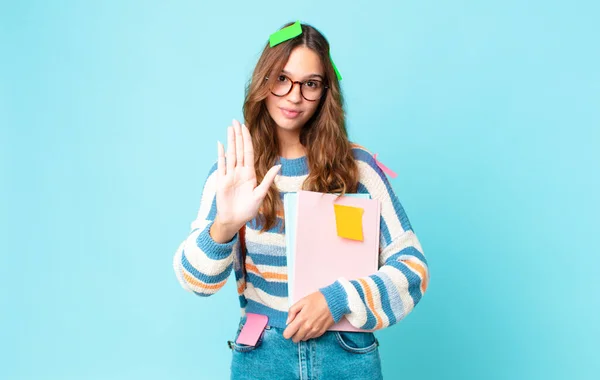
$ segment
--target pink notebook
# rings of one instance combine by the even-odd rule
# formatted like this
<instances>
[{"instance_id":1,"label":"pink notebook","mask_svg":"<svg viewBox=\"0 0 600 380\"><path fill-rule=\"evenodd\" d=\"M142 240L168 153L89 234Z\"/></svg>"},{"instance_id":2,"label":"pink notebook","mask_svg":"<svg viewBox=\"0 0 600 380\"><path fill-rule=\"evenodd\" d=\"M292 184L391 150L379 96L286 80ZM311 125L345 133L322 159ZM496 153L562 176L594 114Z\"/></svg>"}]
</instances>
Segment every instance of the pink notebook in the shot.
<instances>
[{"instance_id":1,"label":"pink notebook","mask_svg":"<svg viewBox=\"0 0 600 380\"><path fill-rule=\"evenodd\" d=\"M293 284L291 298L292 304L321 288L329 285L341 277L350 280L370 275L378 271L380 216L380 204L378 200L342 196L339 200L336 195L305 191L298 191L297 200ZM337 232L334 204L361 208L365 211L362 216L362 227L363 241L359 241L340 237ZM329 329L337 331L364 331L353 326L343 317L339 322Z\"/></svg>"}]
</instances>

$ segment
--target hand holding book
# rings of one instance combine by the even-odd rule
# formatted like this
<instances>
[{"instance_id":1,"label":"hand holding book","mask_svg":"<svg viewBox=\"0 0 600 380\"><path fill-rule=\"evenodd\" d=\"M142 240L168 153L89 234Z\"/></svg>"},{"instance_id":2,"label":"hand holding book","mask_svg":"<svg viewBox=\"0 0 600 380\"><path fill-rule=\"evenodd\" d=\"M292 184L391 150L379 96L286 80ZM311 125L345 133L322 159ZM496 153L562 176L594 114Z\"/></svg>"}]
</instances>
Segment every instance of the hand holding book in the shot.
<instances>
[{"instance_id":1,"label":"hand holding book","mask_svg":"<svg viewBox=\"0 0 600 380\"><path fill-rule=\"evenodd\" d=\"M289 310L288 314L287 327L284 331L283 336L287 339L291 338L296 343L310 339L319 337L335 324L333 317L329 309L325 298L321 292L317 291L305 297L293 305Z\"/></svg>"}]
</instances>

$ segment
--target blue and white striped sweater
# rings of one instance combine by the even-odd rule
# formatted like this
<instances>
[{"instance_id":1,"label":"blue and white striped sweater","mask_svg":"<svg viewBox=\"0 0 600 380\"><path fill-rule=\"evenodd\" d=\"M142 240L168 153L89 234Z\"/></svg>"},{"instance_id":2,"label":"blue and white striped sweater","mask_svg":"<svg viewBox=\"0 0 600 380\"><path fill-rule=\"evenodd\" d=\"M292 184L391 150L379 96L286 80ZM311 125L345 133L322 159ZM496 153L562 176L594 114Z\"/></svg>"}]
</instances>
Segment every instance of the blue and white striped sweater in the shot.
<instances>
[{"instance_id":1,"label":"blue and white striped sweater","mask_svg":"<svg viewBox=\"0 0 600 380\"><path fill-rule=\"evenodd\" d=\"M380 249L379 269L375 274L350 281L343 278L320 290L324 295L336 323L344 315L353 326L366 329L379 329L395 324L407 315L420 300L426 290L429 279L428 266L421 247L401 204L385 176L370 153L360 146L354 146L353 152L359 168L359 181L358 192L370 194L373 199L379 199L381 203ZM233 269L237 284L240 305L243 313L250 312L268 315L270 325L284 328L287 317L288 304L287 269L285 249L285 227L281 233L282 217L280 213L276 226L261 234L254 220L246 225L246 279L241 268L241 252L238 233L228 244L218 244L211 239L209 231L216 214L216 163L210 171L204 187L197 217L192 223L190 234L179 246L174 256L174 269L182 287L201 296L210 296L223 287ZM285 193L299 191L308 174L306 156L295 159L281 159L282 168L275 181L282 198Z\"/></svg>"}]
</instances>

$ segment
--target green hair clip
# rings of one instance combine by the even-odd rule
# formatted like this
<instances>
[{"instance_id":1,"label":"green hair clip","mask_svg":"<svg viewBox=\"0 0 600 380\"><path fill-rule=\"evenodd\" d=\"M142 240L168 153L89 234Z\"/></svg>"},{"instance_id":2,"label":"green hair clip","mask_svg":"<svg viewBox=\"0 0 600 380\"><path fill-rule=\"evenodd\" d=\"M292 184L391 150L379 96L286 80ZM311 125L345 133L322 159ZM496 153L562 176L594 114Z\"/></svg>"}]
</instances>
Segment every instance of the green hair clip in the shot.
<instances>
[{"instance_id":1,"label":"green hair clip","mask_svg":"<svg viewBox=\"0 0 600 380\"><path fill-rule=\"evenodd\" d=\"M283 42L302 34L302 28L299 20L295 22L295 23L276 32L270 35L269 39L270 47L273 47ZM335 64L330 53L330 59L338 80L342 80L342 77Z\"/></svg>"}]
</instances>

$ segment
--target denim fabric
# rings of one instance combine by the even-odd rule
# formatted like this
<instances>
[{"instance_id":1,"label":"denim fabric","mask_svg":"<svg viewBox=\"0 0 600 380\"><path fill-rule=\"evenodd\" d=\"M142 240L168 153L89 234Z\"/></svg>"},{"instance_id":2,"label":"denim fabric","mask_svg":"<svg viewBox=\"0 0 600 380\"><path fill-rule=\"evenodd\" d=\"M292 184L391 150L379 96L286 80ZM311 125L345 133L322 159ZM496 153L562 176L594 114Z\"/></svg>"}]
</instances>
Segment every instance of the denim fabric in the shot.
<instances>
[{"instance_id":1,"label":"denim fabric","mask_svg":"<svg viewBox=\"0 0 600 380\"><path fill-rule=\"evenodd\" d=\"M240 345L235 342L245 321L241 320L234 340L228 342L232 352L231 371L231 379L238 380L250 379L255 380L265 379L280 380L292 379L315 380L355 379L360 380L382 379L381 366L377 340L372 332L346 332L328 331L320 337L303 342L295 343L290 339L284 339L283 334L284 329L268 326L263 333L255 346Z\"/></svg>"}]
</instances>

